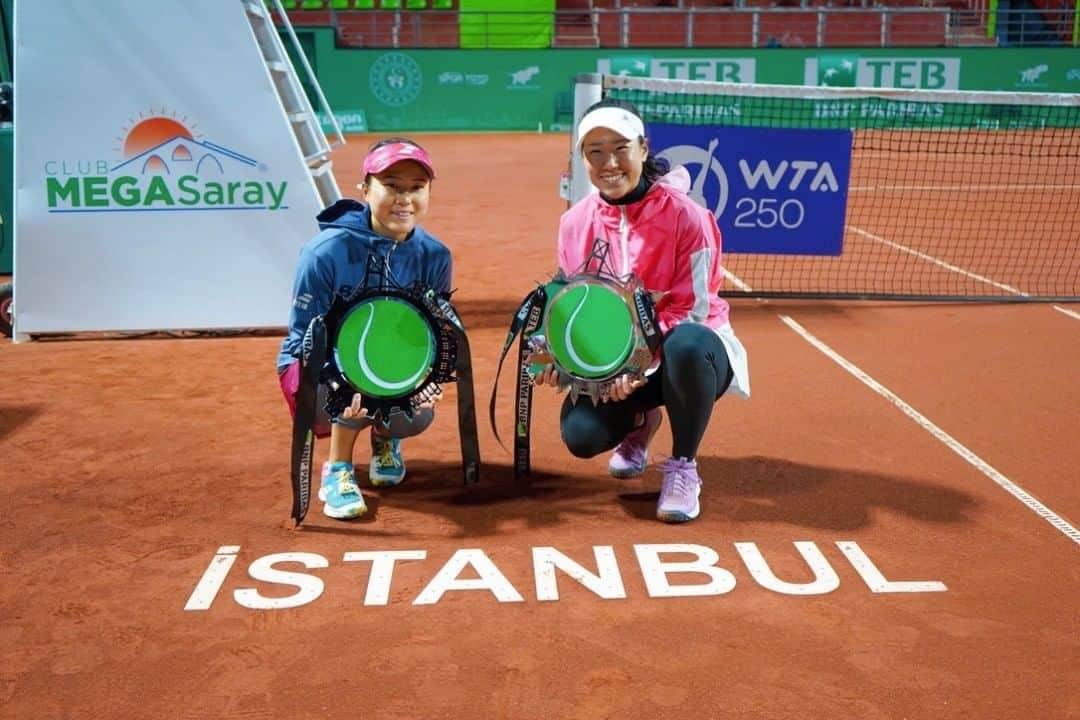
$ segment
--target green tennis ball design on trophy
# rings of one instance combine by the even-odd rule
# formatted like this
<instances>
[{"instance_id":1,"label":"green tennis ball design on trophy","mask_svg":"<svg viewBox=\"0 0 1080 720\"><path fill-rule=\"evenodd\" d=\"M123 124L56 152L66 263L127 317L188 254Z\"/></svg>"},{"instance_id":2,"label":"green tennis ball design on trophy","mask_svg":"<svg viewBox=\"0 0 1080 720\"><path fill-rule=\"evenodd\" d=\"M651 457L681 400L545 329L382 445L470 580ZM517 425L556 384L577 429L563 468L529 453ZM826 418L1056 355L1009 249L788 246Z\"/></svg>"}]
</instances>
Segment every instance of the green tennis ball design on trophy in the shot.
<instances>
[{"instance_id":1,"label":"green tennis ball design on trophy","mask_svg":"<svg viewBox=\"0 0 1080 720\"><path fill-rule=\"evenodd\" d=\"M426 379L432 367L436 351L436 340L428 322L415 306L392 297L382 297L359 303L344 316L336 340L334 350L339 368L348 382L365 395L377 398L393 398L406 395L417 389Z\"/></svg>"},{"instance_id":2,"label":"green tennis ball design on trophy","mask_svg":"<svg viewBox=\"0 0 1080 720\"><path fill-rule=\"evenodd\" d=\"M553 356L564 371L581 378L602 379L612 375L625 365L633 349L634 337L634 320L630 309L622 297L610 288L595 284L571 285L557 294L550 303L546 322L547 342Z\"/></svg>"}]
</instances>

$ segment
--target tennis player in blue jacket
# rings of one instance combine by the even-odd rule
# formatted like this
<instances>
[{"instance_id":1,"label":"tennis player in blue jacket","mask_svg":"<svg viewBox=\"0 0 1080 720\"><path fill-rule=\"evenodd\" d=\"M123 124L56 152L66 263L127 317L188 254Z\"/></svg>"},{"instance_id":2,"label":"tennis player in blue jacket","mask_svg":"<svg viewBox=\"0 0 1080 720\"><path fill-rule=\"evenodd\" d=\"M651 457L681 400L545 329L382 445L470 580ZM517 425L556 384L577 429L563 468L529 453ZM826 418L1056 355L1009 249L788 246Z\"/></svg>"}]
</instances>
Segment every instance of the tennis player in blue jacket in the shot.
<instances>
[{"instance_id":1,"label":"tennis player in blue jacket","mask_svg":"<svg viewBox=\"0 0 1080 720\"><path fill-rule=\"evenodd\" d=\"M326 313L338 292L347 296L363 286L370 255L386 258L395 284L406 287L418 280L439 293L450 294L453 259L447 247L417 224L428 211L431 185L436 173L428 153L416 143L404 138L389 138L372 145L363 163L363 180L359 187L361 200L343 199L324 209L317 217L321 231L302 248L295 275L288 331L276 360L281 388L291 412L295 415L302 341L312 318ZM359 393L339 417L327 418L323 409L325 388L320 387L319 414L315 433L321 437L330 436L329 456L322 469L319 497L324 503L324 515L345 520L363 515L367 508L354 476L353 451L360 432L370 427L372 455L369 468L369 482L378 487L396 486L405 478L405 466L401 452L401 438L415 436L427 428L434 419L434 399L415 412L411 420L403 414L393 414L387 428L367 417Z\"/></svg>"}]
</instances>

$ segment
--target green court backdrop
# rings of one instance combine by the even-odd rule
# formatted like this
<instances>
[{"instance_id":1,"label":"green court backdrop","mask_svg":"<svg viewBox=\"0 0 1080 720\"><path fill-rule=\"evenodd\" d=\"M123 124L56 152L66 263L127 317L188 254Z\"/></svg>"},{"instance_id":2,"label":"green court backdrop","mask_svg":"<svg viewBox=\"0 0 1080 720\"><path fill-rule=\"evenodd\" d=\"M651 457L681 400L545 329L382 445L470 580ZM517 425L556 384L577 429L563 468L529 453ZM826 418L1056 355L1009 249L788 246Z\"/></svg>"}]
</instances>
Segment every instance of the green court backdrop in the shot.
<instances>
[{"instance_id":1,"label":"green court backdrop","mask_svg":"<svg viewBox=\"0 0 1080 720\"><path fill-rule=\"evenodd\" d=\"M985 48L851 49L686 49L634 51L583 49L507 50L409 50L337 48L332 29L300 29L306 52L313 52L320 84L333 110L362 113L367 129L375 132L521 130L567 130L572 119L572 82L577 73L604 72L677 78L800 85L831 85L1039 92L1080 92L1080 51L1070 48L1006 49Z\"/></svg>"},{"instance_id":2,"label":"green court backdrop","mask_svg":"<svg viewBox=\"0 0 1080 720\"><path fill-rule=\"evenodd\" d=\"M461 48L548 48L551 44L554 22L555 0L459 0L459 42Z\"/></svg>"}]
</instances>

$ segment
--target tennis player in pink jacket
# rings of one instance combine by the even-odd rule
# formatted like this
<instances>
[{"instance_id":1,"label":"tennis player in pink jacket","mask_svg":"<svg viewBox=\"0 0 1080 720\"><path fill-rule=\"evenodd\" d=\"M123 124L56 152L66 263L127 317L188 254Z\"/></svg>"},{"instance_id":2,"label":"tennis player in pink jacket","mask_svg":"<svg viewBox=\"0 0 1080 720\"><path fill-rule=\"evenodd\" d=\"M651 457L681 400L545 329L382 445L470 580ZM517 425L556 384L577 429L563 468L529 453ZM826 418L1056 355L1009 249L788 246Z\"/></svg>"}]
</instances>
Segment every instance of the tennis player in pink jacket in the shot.
<instances>
[{"instance_id":1,"label":"tennis player in pink jacket","mask_svg":"<svg viewBox=\"0 0 1080 720\"><path fill-rule=\"evenodd\" d=\"M611 476L626 478L642 475L648 466L648 447L662 421L662 408L666 408L673 437L672 453L658 465L663 475L656 516L664 522L686 522L699 516L701 482L695 457L717 400L728 391L749 398L749 376L746 352L729 323L729 304L717 295L722 279L720 231L712 214L689 198L690 176L681 166L666 174L650 154L643 121L632 104L608 100L591 106L577 127L578 148L595 191L575 204L559 220L558 265L563 272L571 275L582 267L597 237L610 243L609 261L620 275L635 274L658 299L656 309L663 340L659 365L641 381L626 375L617 380L609 403L563 402L560 434L574 456L588 458L615 448L608 465ZM553 367L536 375L534 383L556 385Z\"/></svg>"}]
</instances>

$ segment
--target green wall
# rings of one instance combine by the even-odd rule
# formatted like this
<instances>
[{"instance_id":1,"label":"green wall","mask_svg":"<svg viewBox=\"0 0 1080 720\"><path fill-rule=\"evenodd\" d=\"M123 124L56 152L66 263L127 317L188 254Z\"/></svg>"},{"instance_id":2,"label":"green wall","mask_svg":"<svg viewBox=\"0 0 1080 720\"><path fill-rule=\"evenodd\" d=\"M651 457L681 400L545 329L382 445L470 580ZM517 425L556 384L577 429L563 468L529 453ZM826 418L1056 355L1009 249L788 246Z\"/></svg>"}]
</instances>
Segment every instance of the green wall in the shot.
<instances>
[{"instance_id":1,"label":"green wall","mask_svg":"<svg viewBox=\"0 0 1080 720\"><path fill-rule=\"evenodd\" d=\"M459 45L463 48L550 48L554 24L553 20L556 4L555 0L459 0Z\"/></svg>"},{"instance_id":2,"label":"green wall","mask_svg":"<svg viewBox=\"0 0 1080 720\"><path fill-rule=\"evenodd\" d=\"M565 130L571 121L572 81L578 73L599 71L697 79L783 84L871 85L885 87L1052 92L1080 92L1080 50L1071 48L1007 49L964 49L936 48L869 50L818 49L608 50L584 49L508 50L388 50L336 48L331 29L302 30L314 34L313 46L320 83L335 113L362 113L371 131L486 130Z\"/></svg>"}]
</instances>

